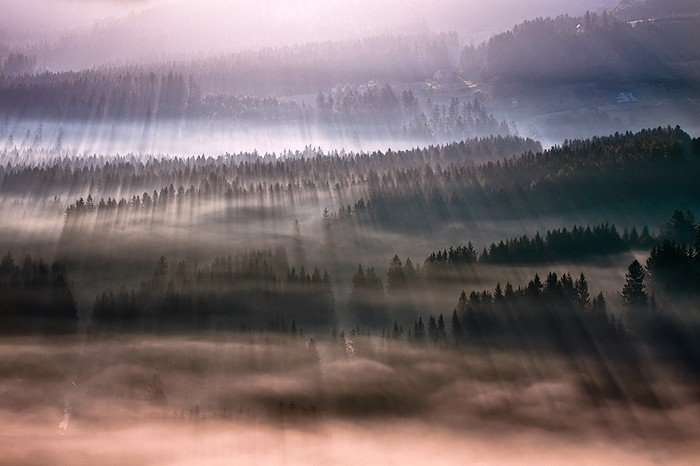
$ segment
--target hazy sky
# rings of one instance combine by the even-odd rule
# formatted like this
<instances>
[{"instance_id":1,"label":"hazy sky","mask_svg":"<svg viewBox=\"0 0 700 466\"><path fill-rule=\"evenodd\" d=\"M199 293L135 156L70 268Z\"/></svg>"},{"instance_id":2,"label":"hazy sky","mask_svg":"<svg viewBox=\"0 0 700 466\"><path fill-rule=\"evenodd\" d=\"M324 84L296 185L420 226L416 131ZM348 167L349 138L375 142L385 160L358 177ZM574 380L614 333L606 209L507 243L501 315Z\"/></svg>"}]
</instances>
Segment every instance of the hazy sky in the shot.
<instances>
[{"instance_id":1,"label":"hazy sky","mask_svg":"<svg viewBox=\"0 0 700 466\"><path fill-rule=\"evenodd\" d=\"M138 24L138 18L148 18L148 27L164 31L181 21L199 24L215 33L221 30L222 24L230 27L262 25L272 25L286 29L290 40L297 34L304 42L313 38L308 28L319 29L319 39L335 38L324 27L341 35L345 35L386 29L425 20L429 27L440 29L466 29L480 38L485 34L507 28L520 21L531 17L564 13L579 14L588 9L594 10L617 3L617 0L284 0L37 0L4 0L0 20L0 40L8 44L25 44L55 37L76 28L86 29L92 27L96 21L123 17L132 12L138 12L125 22ZM258 27L255 33L264 36L271 31Z\"/></svg>"},{"instance_id":2,"label":"hazy sky","mask_svg":"<svg viewBox=\"0 0 700 466\"><path fill-rule=\"evenodd\" d=\"M2 0L2 15L0 15L0 38L8 42L30 42L36 40L72 29L86 27L101 19L121 16L133 10L146 8L167 0Z\"/></svg>"}]
</instances>

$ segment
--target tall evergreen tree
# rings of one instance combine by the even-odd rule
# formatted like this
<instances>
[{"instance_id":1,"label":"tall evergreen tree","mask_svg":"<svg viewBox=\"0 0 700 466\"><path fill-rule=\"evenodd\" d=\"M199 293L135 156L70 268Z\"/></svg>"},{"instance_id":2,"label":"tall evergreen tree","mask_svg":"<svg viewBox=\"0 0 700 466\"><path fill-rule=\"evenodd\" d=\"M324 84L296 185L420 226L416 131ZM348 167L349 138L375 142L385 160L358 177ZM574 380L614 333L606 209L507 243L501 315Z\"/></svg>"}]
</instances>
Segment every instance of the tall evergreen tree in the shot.
<instances>
[{"instance_id":1,"label":"tall evergreen tree","mask_svg":"<svg viewBox=\"0 0 700 466\"><path fill-rule=\"evenodd\" d=\"M400 289L404 286L406 282L406 278L403 265L401 260L398 255L395 255L390 262L387 274L387 283L389 291L395 291Z\"/></svg>"},{"instance_id":2,"label":"tall evergreen tree","mask_svg":"<svg viewBox=\"0 0 700 466\"><path fill-rule=\"evenodd\" d=\"M464 340L464 331L458 314L456 308L453 312L451 326L451 331L453 339L456 345L461 345Z\"/></svg>"},{"instance_id":3,"label":"tall evergreen tree","mask_svg":"<svg viewBox=\"0 0 700 466\"><path fill-rule=\"evenodd\" d=\"M418 343L424 343L426 338L426 333L425 326L422 320L422 317L419 317L418 321L414 322L413 336L413 340Z\"/></svg>"},{"instance_id":4,"label":"tall evergreen tree","mask_svg":"<svg viewBox=\"0 0 700 466\"><path fill-rule=\"evenodd\" d=\"M428 322L428 328L427 330L430 341L433 344L437 344L439 339L437 322L434 316L430 315Z\"/></svg>"},{"instance_id":5,"label":"tall evergreen tree","mask_svg":"<svg viewBox=\"0 0 700 466\"><path fill-rule=\"evenodd\" d=\"M585 309L589 307L590 301L590 296L587 282L585 277L583 273L581 273L580 277L575 283L574 287L575 291L575 301L577 305L580 309Z\"/></svg>"},{"instance_id":6,"label":"tall evergreen tree","mask_svg":"<svg viewBox=\"0 0 700 466\"><path fill-rule=\"evenodd\" d=\"M543 289L543 285L540 278L538 274L536 274L533 280L529 281L526 291L529 297L535 299L539 298L541 294Z\"/></svg>"},{"instance_id":7,"label":"tall evergreen tree","mask_svg":"<svg viewBox=\"0 0 700 466\"><path fill-rule=\"evenodd\" d=\"M593 313L600 315L605 315L607 311L607 307L606 302L604 296L601 291L593 300L591 305Z\"/></svg>"},{"instance_id":8,"label":"tall evergreen tree","mask_svg":"<svg viewBox=\"0 0 700 466\"><path fill-rule=\"evenodd\" d=\"M444 318L442 314L440 314L437 321L437 343L444 346L447 342L446 328Z\"/></svg>"},{"instance_id":9,"label":"tall evergreen tree","mask_svg":"<svg viewBox=\"0 0 700 466\"><path fill-rule=\"evenodd\" d=\"M639 261L635 260L630 264L626 277L626 281L622 291L623 302L630 307L639 307L646 306L648 299L645 289L644 278L645 280L646 273Z\"/></svg>"},{"instance_id":10,"label":"tall evergreen tree","mask_svg":"<svg viewBox=\"0 0 700 466\"><path fill-rule=\"evenodd\" d=\"M396 320L393 325L392 333L391 335L392 339L397 340L398 340L402 337L404 332L403 327L399 326L398 322Z\"/></svg>"}]
</instances>

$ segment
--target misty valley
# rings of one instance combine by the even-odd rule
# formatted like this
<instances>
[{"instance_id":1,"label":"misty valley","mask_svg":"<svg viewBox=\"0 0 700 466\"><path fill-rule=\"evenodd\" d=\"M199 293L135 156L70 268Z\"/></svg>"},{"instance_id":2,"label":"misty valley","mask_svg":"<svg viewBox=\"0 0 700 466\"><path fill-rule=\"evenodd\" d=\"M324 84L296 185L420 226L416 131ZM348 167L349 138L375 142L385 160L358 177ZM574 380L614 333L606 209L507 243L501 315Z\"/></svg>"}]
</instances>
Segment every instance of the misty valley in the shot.
<instances>
[{"instance_id":1,"label":"misty valley","mask_svg":"<svg viewBox=\"0 0 700 466\"><path fill-rule=\"evenodd\" d=\"M507 2L416 1L410 14L392 0L326 3L302 0L296 9L274 3L142 0L125 2L59 0L66 16L46 0L30 0L42 13L34 18L22 3L10 0L8 20L0 19L0 423L0 465L61 464L696 464L700 459L700 62L700 7L692 0L525 1L497 15Z\"/></svg>"}]
</instances>

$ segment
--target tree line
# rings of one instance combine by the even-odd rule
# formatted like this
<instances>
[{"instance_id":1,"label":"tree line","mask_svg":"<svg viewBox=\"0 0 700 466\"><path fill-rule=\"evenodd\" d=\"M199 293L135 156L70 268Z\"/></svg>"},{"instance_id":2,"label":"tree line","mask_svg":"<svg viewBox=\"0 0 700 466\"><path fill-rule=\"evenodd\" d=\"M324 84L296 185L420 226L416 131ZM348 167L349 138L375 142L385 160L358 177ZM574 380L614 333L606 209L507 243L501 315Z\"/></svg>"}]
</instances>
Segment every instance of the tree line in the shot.
<instances>
[{"instance_id":1,"label":"tree line","mask_svg":"<svg viewBox=\"0 0 700 466\"><path fill-rule=\"evenodd\" d=\"M659 307L653 294L648 294L645 268L636 260L629 265L622 288L617 295L622 311L612 313L602 292L592 294L584 274L575 279L568 272L560 276L550 271L543 281L537 273L525 286L514 287L510 282L498 283L492 291L482 290L462 291L452 312L420 316L406 327L396 319L390 327L383 327L381 337L388 341L400 342L417 347L451 348L462 351L477 348L515 348L530 351L555 351L570 354L585 354L609 363L615 361L638 364L637 346L645 346L670 363L683 366L696 376L700 367L700 348L697 344L697 327L685 325L681 319ZM358 336L368 336L370 331L358 326L349 334L333 332L331 341L343 345L350 341L354 347L359 345Z\"/></svg>"},{"instance_id":2,"label":"tree line","mask_svg":"<svg viewBox=\"0 0 700 466\"><path fill-rule=\"evenodd\" d=\"M601 14L587 13L580 17L561 16L528 20L476 46L465 46L461 52L460 69L466 76L491 82L498 86L509 85L532 87L575 82L592 82L611 84L626 82L632 79L650 82L669 81L678 84L689 84L672 64L697 60L699 56L696 50L677 46L678 43L696 43L700 38L697 31L700 17L670 18L659 21L641 21L631 24L617 20L606 12Z\"/></svg>"},{"instance_id":3,"label":"tree line","mask_svg":"<svg viewBox=\"0 0 700 466\"><path fill-rule=\"evenodd\" d=\"M446 220L469 220L486 217L524 217L584 210L627 211L635 207L645 208L651 203L658 206L676 203L681 199L691 202L700 195L698 184L694 181L700 173L700 138L693 139L678 127L666 127L582 140L566 141L560 146L536 153L528 152L516 157L479 164L452 164L446 167L411 167L386 171L369 180L368 195L373 206L371 217L376 223L391 228L429 228Z\"/></svg>"},{"instance_id":4,"label":"tree line","mask_svg":"<svg viewBox=\"0 0 700 466\"><path fill-rule=\"evenodd\" d=\"M650 234L648 226L644 226L640 233L634 225L631 229L624 228L621 235L614 224L604 223L599 225L575 226L570 229L565 228L550 230L543 235L538 232L531 238L527 235L492 243L478 252L472 243L432 252L425 260L426 274L439 271L446 266L454 268L472 264L523 264L587 259L592 257L623 252L631 249L648 248L656 243L656 238Z\"/></svg>"},{"instance_id":5,"label":"tree line","mask_svg":"<svg viewBox=\"0 0 700 466\"><path fill-rule=\"evenodd\" d=\"M18 264L10 251L0 261L0 333L5 335L41 333L46 334L60 334L71 333L77 330L79 321L77 309L67 274L65 265L59 262L54 262L50 265L41 258L36 259L28 255Z\"/></svg>"},{"instance_id":6,"label":"tree line","mask_svg":"<svg viewBox=\"0 0 700 466\"><path fill-rule=\"evenodd\" d=\"M676 210L669 222L661 228L661 242L652 248L646 261L646 268L653 282L669 293L687 293L696 294L700 293L700 223L696 223L694 214L690 211Z\"/></svg>"},{"instance_id":7,"label":"tree line","mask_svg":"<svg viewBox=\"0 0 700 466\"><path fill-rule=\"evenodd\" d=\"M576 280L569 274L564 274L560 277L551 271L544 281L536 274L525 287L519 286L515 288L509 281L502 286L499 282L493 290L462 292L451 315L429 315L425 321L421 316L406 330L395 320L393 327L385 336L395 340L405 339L412 344L432 344L444 347L451 346L478 345L539 347L554 346L564 350L569 342L579 344L591 339L612 339L620 337L624 331L620 317L609 314L605 298L601 292L592 298L585 275L581 274Z\"/></svg>"},{"instance_id":8,"label":"tree line","mask_svg":"<svg viewBox=\"0 0 700 466\"><path fill-rule=\"evenodd\" d=\"M508 149L515 140L497 138L403 151L392 151L361 154L306 157L263 162L232 164L205 159L200 160L209 169L201 169L179 160L169 163L179 168L165 175L179 184L178 191L188 191L183 181L191 181L189 192L199 196L220 198L257 193L279 193L302 187L320 190L343 190L352 186L354 195L373 206L357 216L358 221L368 221L385 228L412 227L418 229L432 228L447 220L472 220L479 217L508 218L591 209L603 209L611 212L626 211L636 206L677 204L679 199L690 202L700 196L700 189L694 180L700 173L700 138L693 139L679 128L668 127L574 141L537 153L528 151L518 156L478 164L469 159L470 147L496 148L502 141ZM84 167L75 178L85 177L85 187L107 185L114 186L100 191L118 190L116 179L127 180L127 184L146 184L149 175L133 173L135 168L126 164L131 175L106 179L112 168ZM19 168L0 175L0 190L8 189L23 178L33 180L48 174L45 170ZM55 170L71 176L71 171ZM153 162L148 169L161 166Z\"/></svg>"},{"instance_id":9,"label":"tree line","mask_svg":"<svg viewBox=\"0 0 700 466\"><path fill-rule=\"evenodd\" d=\"M317 269L309 270L288 265L284 249L273 251L252 251L216 258L209 263L199 264L180 261L172 269L164 256L160 258L150 279L145 281L136 289L107 289L96 296L89 328L95 332L171 332L225 330L264 330L296 334L304 328L313 330L330 327L335 324L335 304L330 275Z\"/></svg>"},{"instance_id":10,"label":"tree line","mask_svg":"<svg viewBox=\"0 0 700 466\"><path fill-rule=\"evenodd\" d=\"M541 149L541 144L531 139L510 136L502 137L473 138L458 142L400 151L393 150L365 152L324 151L312 147L278 154L238 153L218 156L160 157L78 155L43 151L7 149L1 152L4 162L0 167L0 193L26 194L30 186L35 197L53 197L57 193L67 192L77 198L95 194L98 190L106 196L118 196L124 192L137 195L171 185L201 188L208 182L217 196L223 196L229 187L242 189L263 184L266 190L278 183L283 186L312 182L317 185L344 188L368 183L369 177L377 177L385 172L404 167L445 166L458 163L476 163L481 160L508 157ZM33 162L38 159L45 160L39 164Z\"/></svg>"}]
</instances>

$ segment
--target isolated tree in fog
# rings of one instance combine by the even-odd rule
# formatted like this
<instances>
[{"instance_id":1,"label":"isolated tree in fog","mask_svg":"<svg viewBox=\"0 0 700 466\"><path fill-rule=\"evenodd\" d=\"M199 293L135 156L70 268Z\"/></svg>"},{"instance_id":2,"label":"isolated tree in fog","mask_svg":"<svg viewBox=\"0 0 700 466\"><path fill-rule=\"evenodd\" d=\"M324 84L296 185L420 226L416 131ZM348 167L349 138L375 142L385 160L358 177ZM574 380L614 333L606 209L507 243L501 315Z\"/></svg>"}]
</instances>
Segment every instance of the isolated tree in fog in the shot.
<instances>
[{"instance_id":1,"label":"isolated tree in fog","mask_svg":"<svg viewBox=\"0 0 700 466\"><path fill-rule=\"evenodd\" d=\"M328 209L324 207L324 210L322 214L322 219L321 219L324 230L330 230L332 223L332 218L330 213Z\"/></svg>"},{"instance_id":2,"label":"isolated tree in fog","mask_svg":"<svg viewBox=\"0 0 700 466\"><path fill-rule=\"evenodd\" d=\"M648 301L648 297L645 291L645 286L644 281L646 273L639 261L635 260L629 266L625 284L622 291L622 297L625 304L631 307L638 307L645 306Z\"/></svg>"},{"instance_id":3,"label":"isolated tree in fog","mask_svg":"<svg viewBox=\"0 0 700 466\"><path fill-rule=\"evenodd\" d=\"M161 256L158 261L154 274L156 276L163 276L167 275L168 269L168 262L166 257L165 256Z\"/></svg>"}]
</instances>

